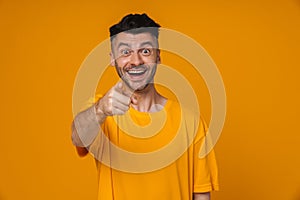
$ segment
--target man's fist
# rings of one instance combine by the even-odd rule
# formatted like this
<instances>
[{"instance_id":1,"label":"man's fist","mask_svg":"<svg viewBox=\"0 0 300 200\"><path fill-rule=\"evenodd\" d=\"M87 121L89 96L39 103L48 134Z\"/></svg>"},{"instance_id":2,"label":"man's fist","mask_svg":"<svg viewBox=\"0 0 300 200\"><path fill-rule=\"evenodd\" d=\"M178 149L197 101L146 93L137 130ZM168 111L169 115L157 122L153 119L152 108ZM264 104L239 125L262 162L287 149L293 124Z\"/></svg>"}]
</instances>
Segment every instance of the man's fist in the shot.
<instances>
[{"instance_id":1,"label":"man's fist","mask_svg":"<svg viewBox=\"0 0 300 200\"><path fill-rule=\"evenodd\" d=\"M135 103L133 98L131 98L133 91L132 91L126 87L125 82L124 84L121 80L107 92L104 97L99 100L96 104L96 113L100 113L105 115L106 116L118 115L122 115L126 113L127 109L128 110L131 103Z\"/></svg>"}]
</instances>

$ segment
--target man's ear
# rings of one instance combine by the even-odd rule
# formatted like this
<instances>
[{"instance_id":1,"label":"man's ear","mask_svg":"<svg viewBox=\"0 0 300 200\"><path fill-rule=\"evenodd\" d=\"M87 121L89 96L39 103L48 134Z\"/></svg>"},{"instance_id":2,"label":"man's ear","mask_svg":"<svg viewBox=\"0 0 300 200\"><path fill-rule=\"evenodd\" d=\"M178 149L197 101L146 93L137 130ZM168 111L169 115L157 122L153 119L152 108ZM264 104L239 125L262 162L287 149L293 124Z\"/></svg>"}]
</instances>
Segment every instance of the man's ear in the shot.
<instances>
[{"instance_id":1,"label":"man's ear","mask_svg":"<svg viewBox=\"0 0 300 200\"><path fill-rule=\"evenodd\" d=\"M157 64L161 64L160 50L158 48L157 51L157 55L156 62Z\"/></svg>"},{"instance_id":2,"label":"man's ear","mask_svg":"<svg viewBox=\"0 0 300 200\"><path fill-rule=\"evenodd\" d=\"M112 52L109 53L110 57L110 65L114 67L115 67L115 60L114 56Z\"/></svg>"}]
</instances>

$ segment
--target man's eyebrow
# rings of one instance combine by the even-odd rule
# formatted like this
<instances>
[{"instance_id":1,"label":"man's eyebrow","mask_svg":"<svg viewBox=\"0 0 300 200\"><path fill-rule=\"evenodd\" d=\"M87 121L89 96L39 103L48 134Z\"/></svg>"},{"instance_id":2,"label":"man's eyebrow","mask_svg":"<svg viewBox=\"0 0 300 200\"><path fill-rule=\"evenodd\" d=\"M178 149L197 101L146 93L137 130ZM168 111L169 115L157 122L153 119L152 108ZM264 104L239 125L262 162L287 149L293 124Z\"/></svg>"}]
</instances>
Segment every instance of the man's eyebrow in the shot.
<instances>
[{"instance_id":1,"label":"man's eyebrow","mask_svg":"<svg viewBox=\"0 0 300 200\"><path fill-rule=\"evenodd\" d=\"M140 45L140 47L146 46L149 45L152 47L154 47L156 46L152 43L154 42L149 41L144 41L146 42L142 42ZM117 45L117 49L118 49L122 46L125 46L130 48L130 44L122 42L121 42Z\"/></svg>"},{"instance_id":2,"label":"man's eyebrow","mask_svg":"<svg viewBox=\"0 0 300 200\"><path fill-rule=\"evenodd\" d=\"M139 46L144 46L149 45L153 47L154 47L154 45L151 41L147 41L140 44L142 45Z\"/></svg>"},{"instance_id":3,"label":"man's eyebrow","mask_svg":"<svg viewBox=\"0 0 300 200\"><path fill-rule=\"evenodd\" d=\"M118 48L122 47L120 46L125 46L130 47L130 45L128 43L120 42L117 47Z\"/></svg>"}]
</instances>

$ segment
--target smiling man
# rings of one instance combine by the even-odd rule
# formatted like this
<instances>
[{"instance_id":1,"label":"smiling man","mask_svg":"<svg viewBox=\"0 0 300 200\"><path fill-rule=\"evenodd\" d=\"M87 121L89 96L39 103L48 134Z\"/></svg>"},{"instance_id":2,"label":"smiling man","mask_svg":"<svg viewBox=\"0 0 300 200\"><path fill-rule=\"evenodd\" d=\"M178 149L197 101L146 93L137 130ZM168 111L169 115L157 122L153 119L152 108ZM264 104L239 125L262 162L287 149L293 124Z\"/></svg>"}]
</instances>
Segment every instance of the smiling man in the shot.
<instances>
[{"instance_id":1,"label":"smiling man","mask_svg":"<svg viewBox=\"0 0 300 200\"><path fill-rule=\"evenodd\" d=\"M178 102L170 100L158 93L155 87L154 78L160 59L160 53L158 39L160 26L145 14L126 15L118 24L110 27L111 45L111 63L115 68L121 80L116 84L92 106L76 116L72 124L72 140L80 156L84 156L89 152L95 157L99 178L99 187L98 194L100 200L152 200L156 199L163 200L210 200L210 191L218 189L217 168L213 150L205 158L198 158L199 149L204 145L207 129L204 120L190 110L181 107ZM157 129L156 124L164 125ZM123 149L125 153L120 151L119 149ZM163 148L167 146L171 148Z\"/></svg>"},{"instance_id":2,"label":"smiling man","mask_svg":"<svg viewBox=\"0 0 300 200\"><path fill-rule=\"evenodd\" d=\"M118 29L117 25L110 28L111 34L111 48L112 46L111 61L112 65L116 67L116 71L125 84L124 83L125 90L133 94L130 99L140 99L131 105L137 110L143 112L156 111L152 110L157 105L165 105L166 99L157 93L153 84L154 76L156 72L157 65L160 61L160 53L158 47L158 43L157 39L158 35L157 28L144 28L138 27L125 32L117 33L123 29ZM159 25L153 22L152 26L157 26ZM127 111L127 107L120 112L122 115L122 111ZM135 25L133 20L131 26ZM119 106L117 110L120 111ZM126 101L126 106L128 106Z\"/></svg>"}]
</instances>

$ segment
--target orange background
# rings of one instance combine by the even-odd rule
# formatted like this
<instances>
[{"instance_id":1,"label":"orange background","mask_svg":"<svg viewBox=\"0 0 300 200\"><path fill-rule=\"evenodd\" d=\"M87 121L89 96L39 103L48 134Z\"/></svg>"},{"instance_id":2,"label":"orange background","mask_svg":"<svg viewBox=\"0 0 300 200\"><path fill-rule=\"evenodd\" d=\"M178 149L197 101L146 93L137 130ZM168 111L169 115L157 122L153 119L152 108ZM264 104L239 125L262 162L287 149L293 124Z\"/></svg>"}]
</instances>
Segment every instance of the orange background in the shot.
<instances>
[{"instance_id":1,"label":"orange background","mask_svg":"<svg viewBox=\"0 0 300 200\"><path fill-rule=\"evenodd\" d=\"M1 134L0 145L1 151L0 200L96 199L97 185L96 170L92 157L78 158L70 140L70 123L72 119L72 89L76 74L83 60L94 47L108 37L108 28L126 14L146 12L164 27L174 29L186 34L198 41L210 54L219 68L225 84L228 102L226 123L222 135L215 148L218 158L221 190L213 194L213 199L232 200L275 199L300 200L300 146L299 115L300 35L300 0L226 1L111 1L16 1L0 0L0 47Z\"/></svg>"}]
</instances>

